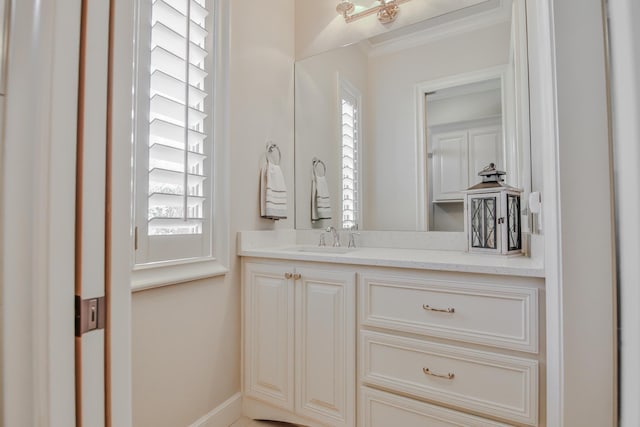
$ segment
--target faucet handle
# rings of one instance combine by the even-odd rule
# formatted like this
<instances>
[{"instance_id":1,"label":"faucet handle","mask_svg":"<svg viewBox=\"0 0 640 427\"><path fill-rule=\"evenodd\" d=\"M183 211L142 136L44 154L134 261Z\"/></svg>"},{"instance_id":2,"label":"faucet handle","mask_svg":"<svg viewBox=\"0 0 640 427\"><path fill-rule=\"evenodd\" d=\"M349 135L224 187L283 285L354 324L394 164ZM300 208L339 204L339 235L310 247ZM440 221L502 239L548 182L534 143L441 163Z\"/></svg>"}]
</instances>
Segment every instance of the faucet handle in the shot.
<instances>
[{"instance_id":1,"label":"faucet handle","mask_svg":"<svg viewBox=\"0 0 640 427\"><path fill-rule=\"evenodd\" d=\"M359 228L357 228L357 225L355 225L350 228L349 234L349 238L348 247L350 248L354 248L356 247L355 236L360 234L360 233L355 231Z\"/></svg>"}]
</instances>

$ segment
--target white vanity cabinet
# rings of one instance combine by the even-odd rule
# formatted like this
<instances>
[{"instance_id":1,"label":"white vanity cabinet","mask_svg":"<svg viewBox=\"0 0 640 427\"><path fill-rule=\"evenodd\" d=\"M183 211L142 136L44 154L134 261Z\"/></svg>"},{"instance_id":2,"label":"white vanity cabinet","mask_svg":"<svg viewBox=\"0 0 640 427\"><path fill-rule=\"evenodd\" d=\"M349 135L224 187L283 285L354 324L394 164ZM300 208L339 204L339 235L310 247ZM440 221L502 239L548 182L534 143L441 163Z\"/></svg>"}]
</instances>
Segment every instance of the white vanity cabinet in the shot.
<instances>
[{"instance_id":1,"label":"white vanity cabinet","mask_svg":"<svg viewBox=\"0 0 640 427\"><path fill-rule=\"evenodd\" d=\"M272 252L257 250L243 257L244 387L243 413L252 418L286 421L306 426L382 427L483 426L545 426L545 379L544 280L538 270L528 268L528 260L483 258L489 265L478 265L478 258L465 254L451 254L456 263L446 263L443 253L425 251L416 255L430 260L434 267L382 266L396 263L395 257L412 257L410 251L387 249L385 259L373 258L374 250L359 248L353 252L353 264L346 256L291 252L292 260L286 260L286 250L275 257Z\"/></svg>"},{"instance_id":2,"label":"white vanity cabinet","mask_svg":"<svg viewBox=\"0 0 640 427\"><path fill-rule=\"evenodd\" d=\"M356 323L355 302L356 289L354 272L332 268L273 261L243 260L243 360L244 413L255 418L266 418L311 425L354 427L355 423L355 395L356 385L355 362Z\"/></svg>"}]
</instances>

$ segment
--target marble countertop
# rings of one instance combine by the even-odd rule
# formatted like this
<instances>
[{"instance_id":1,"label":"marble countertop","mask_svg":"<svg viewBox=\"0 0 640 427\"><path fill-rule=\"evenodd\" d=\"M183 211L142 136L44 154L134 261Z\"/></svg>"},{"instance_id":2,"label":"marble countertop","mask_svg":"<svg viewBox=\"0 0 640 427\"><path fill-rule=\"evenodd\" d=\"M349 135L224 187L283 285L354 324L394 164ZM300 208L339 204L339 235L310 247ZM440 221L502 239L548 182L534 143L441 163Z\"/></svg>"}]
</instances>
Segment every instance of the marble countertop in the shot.
<instances>
[{"instance_id":1,"label":"marble countertop","mask_svg":"<svg viewBox=\"0 0 640 427\"><path fill-rule=\"evenodd\" d=\"M416 249L380 248L339 248L335 250L331 248L317 248L307 245L290 245L282 246L239 249L238 255L242 256L284 260L289 260L372 266L461 272L506 275L529 277L544 277L544 267L541 261L522 256L502 256L468 253L460 251ZM341 253L335 251L348 251Z\"/></svg>"}]
</instances>

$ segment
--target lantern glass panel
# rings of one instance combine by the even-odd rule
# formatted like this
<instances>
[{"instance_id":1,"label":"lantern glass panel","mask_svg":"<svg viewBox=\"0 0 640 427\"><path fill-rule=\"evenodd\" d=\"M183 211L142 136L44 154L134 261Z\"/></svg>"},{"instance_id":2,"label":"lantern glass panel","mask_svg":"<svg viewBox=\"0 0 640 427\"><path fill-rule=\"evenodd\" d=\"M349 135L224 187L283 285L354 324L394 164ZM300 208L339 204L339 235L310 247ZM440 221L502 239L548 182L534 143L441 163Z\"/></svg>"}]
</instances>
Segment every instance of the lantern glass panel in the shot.
<instances>
[{"instance_id":1,"label":"lantern glass panel","mask_svg":"<svg viewBox=\"0 0 640 427\"><path fill-rule=\"evenodd\" d=\"M496 249L496 235L497 219L496 212L497 202L496 197L488 197L486 198L473 198L471 201L471 208L472 216L471 225L472 247L477 248L492 249Z\"/></svg>"},{"instance_id":2,"label":"lantern glass panel","mask_svg":"<svg viewBox=\"0 0 640 427\"><path fill-rule=\"evenodd\" d=\"M507 219L508 249L509 251L521 249L521 235L520 212L520 197L517 195L507 194Z\"/></svg>"}]
</instances>

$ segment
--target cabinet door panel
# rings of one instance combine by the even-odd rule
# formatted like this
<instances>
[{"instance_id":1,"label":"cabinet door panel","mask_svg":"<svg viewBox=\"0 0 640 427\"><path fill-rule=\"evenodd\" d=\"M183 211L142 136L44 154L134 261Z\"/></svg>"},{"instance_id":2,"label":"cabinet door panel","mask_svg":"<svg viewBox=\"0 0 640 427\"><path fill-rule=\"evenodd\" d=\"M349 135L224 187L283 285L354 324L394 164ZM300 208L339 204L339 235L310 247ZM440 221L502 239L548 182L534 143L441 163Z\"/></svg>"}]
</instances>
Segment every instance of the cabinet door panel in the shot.
<instances>
[{"instance_id":1,"label":"cabinet door panel","mask_svg":"<svg viewBox=\"0 0 640 427\"><path fill-rule=\"evenodd\" d=\"M297 399L296 410L300 414L324 423L337 426L354 426L355 392L355 274L317 269L296 269L302 278L296 282L296 373Z\"/></svg>"},{"instance_id":2,"label":"cabinet door panel","mask_svg":"<svg viewBox=\"0 0 640 427\"><path fill-rule=\"evenodd\" d=\"M468 173L469 179L469 187L482 181L478 174L482 169L491 163L495 163L498 169L504 170L504 165L502 151L502 130L501 126L488 126L486 127L469 129L469 169Z\"/></svg>"},{"instance_id":3,"label":"cabinet door panel","mask_svg":"<svg viewBox=\"0 0 640 427\"><path fill-rule=\"evenodd\" d=\"M270 265L255 263L246 263L244 270L245 297L244 316L245 325L244 332L244 362L245 366L244 379L246 395L256 398L286 409L294 410L294 374L293 370L294 350L294 336L293 281L285 279L285 273L292 271L280 265Z\"/></svg>"},{"instance_id":4,"label":"cabinet door panel","mask_svg":"<svg viewBox=\"0 0 640 427\"><path fill-rule=\"evenodd\" d=\"M433 135L433 190L433 199L437 201L458 199L462 200L462 195L461 191L467 188L468 177L467 176L467 131L454 131L452 132L440 133Z\"/></svg>"}]
</instances>

